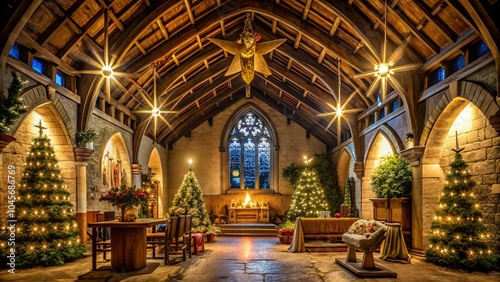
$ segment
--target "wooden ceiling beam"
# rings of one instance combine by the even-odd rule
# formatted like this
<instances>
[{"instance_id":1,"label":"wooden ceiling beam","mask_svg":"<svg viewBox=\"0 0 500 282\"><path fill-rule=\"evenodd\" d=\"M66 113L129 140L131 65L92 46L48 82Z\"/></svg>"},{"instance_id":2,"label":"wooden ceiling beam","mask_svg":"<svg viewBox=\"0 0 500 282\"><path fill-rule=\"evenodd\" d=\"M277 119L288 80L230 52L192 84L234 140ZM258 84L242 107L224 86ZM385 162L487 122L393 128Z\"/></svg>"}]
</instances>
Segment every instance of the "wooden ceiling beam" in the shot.
<instances>
[{"instance_id":1,"label":"wooden ceiling beam","mask_svg":"<svg viewBox=\"0 0 500 282\"><path fill-rule=\"evenodd\" d=\"M57 65L63 70L68 73L72 74L76 74L77 70L72 67L72 66L68 64L48 50L44 47L39 44L35 41L33 39L29 38L23 34L21 34L17 37L17 41L21 44L25 46L33 49L40 53L43 57Z\"/></svg>"},{"instance_id":2,"label":"wooden ceiling beam","mask_svg":"<svg viewBox=\"0 0 500 282\"><path fill-rule=\"evenodd\" d=\"M308 14L309 13L312 2L312 0L307 0L306 4L305 5L303 14L302 19L303 20L307 20Z\"/></svg>"},{"instance_id":3,"label":"wooden ceiling beam","mask_svg":"<svg viewBox=\"0 0 500 282\"><path fill-rule=\"evenodd\" d=\"M164 25L161 19L162 18L160 18L156 20L157 24L165 39L165 40L169 40L169 36L167 30L166 30Z\"/></svg>"},{"instance_id":4,"label":"wooden ceiling beam","mask_svg":"<svg viewBox=\"0 0 500 282\"><path fill-rule=\"evenodd\" d=\"M319 104L310 99L305 97L301 94L296 92L296 91L286 84L279 81L275 78L271 76L265 78L258 74L255 81L252 81L252 85L259 85L263 89L267 88L271 91L270 85L273 85L283 91L297 100L301 103L312 109L318 113L325 111L326 107ZM282 93L280 90L278 95L281 99ZM303 90L306 92L308 90Z\"/></svg>"},{"instance_id":5,"label":"wooden ceiling beam","mask_svg":"<svg viewBox=\"0 0 500 282\"><path fill-rule=\"evenodd\" d=\"M385 15L380 16L371 9L364 4L364 2L357 0L353 0L353 2L356 1L358 6L361 8L362 12L366 13L367 16L374 19L374 24L373 28L376 29L380 26L383 27L385 26L384 17ZM397 45L401 45L406 39L393 28L389 25L386 26L388 36L394 38L389 42L393 42ZM411 46L407 46L407 48L405 52L408 56L413 62L425 62L421 55L414 50Z\"/></svg>"},{"instance_id":6,"label":"wooden ceiling beam","mask_svg":"<svg viewBox=\"0 0 500 282\"><path fill-rule=\"evenodd\" d=\"M78 0L78 1L74 3L66 10L56 1L50 1L59 8L64 14L64 16L59 18L41 35L37 38L36 42L42 46L48 42L52 37L57 29L61 26L67 23L70 19L74 12L81 8L81 6L87 1L85 0ZM79 28L78 24L77 26L76 24L77 28Z\"/></svg>"},{"instance_id":7,"label":"wooden ceiling beam","mask_svg":"<svg viewBox=\"0 0 500 282\"><path fill-rule=\"evenodd\" d=\"M477 27L473 20L469 14L463 7L459 2L459 0L444 0L447 4L454 12L458 14L465 23L473 29L477 31L478 31Z\"/></svg>"},{"instance_id":8,"label":"wooden ceiling beam","mask_svg":"<svg viewBox=\"0 0 500 282\"><path fill-rule=\"evenodd\" d=\"M73 47L85 37L87 36L89 29L101 19L104 15L103 11L101 10L88 21L84 26L80 28L82 31L81 33L75 36L57 53L57 57L64 59L69 53Z\"/></svg>"},{"instance_id":9,"label":"wooden ceiling beam","mask_svg":"<svg viewBox=\"0 0 500 282\"><path fill-rule=\"evenodd\" d=\"M147 55L130 65L130 69L134 72L149 65L153 62L165 56L165 50L175 50L179 46L189 41L198 34L202 34L210 29L221 21L227 19L245 12L255 12L263 15L271 19L279 20L294 29L302 32L303 36L306 36L315 43L328 48L330 52L342 58L344 62L359 72L372 65L364 58L358 55L354 55L340 45L337 39L325 35L323 31L317 27L307 22L302 21L301 17L292 17L288 11L270 2L265 2L254 0L248 0L243 2L238 6L223 6L205 15L197 21L196 28L193 26L186 27L177 35L169 40L159 45ZM124 33L116 42L113 46L112 50L118 50L112 54L117 54L119 63L126 56L126 52L131 48L126 47L134 38L141 34L136 29L148 27L152 20L157 19L144 16L140 16ZM162 5L163 11L159 8L152 12L148 11L151 14L155 13L161 15L171 7ZM362 17L351 9L345 9L352 12L347 13L352 16L357 15L359 19ZM377 35L372 41L380 41ZM363 25L357 29L366 28Z\"/></svg>"},{"instance_id":10,"label":"wooden ceiling beam","mask_svg":"<svg viewBox=\"0 0 500 282\"><path fill-rule=\"evenodd\" d=\"M393 13L401 22L406 27L411 31L413 35L423 42L425 46L429 48L432 51L437 54L440 50L440 47L414 26L414 24L402 13L398 12L390 5L387 6L388 12L389 12Z\"/></svg>"},{"instance_id":11,"label":"wooden ceiling beam","mask_svg":"<svg viewBox=\"0 0 500 282\"><path fill-rule=\"evenodd\" d=\"M333 36L335 33L337 29L340 24L341 20L340 16L337 16L337 17L333 23L330 29L329 34L331 36Z\"/></svg>"},{"instance_id":12,"label":"wooden ceiling beam","mask_svg":"<svg viewBox=\"0 0 500 282\"><path fill-rule=\"evenodd\" d=\"M170 145L174 143L183 136L187 131L191 131L202 123L206 121L209 117L213 117L227 108L229 106L244 98L244 85L242 85L238 88L226 89L224 94L216 97L210 97L195 114L191 113L186 113L182 115L173 117L171 120L171 124L175 130L174 132L165 127L159 135L159 139ZM215 108L215 110L209 111L210 108ZM228 99L229 96L232 96L232 99ZM204 114L200 116L201 112Z\"/></svg>"},{"instance_id":13,"label":"wooden ceiling beam","mask_svg":"<svg viewBox=\"0 0 500 282\"><path fill-rule=\"evenodd\" d=\"M195 21L194 16L193 14L190 0L184 0L184 1L188 15L189 18L192 25L195 25Z\"/></svg>"},{"instance_id":14,"label":"wooden ceiling beam","mask_svg":"<svg viewBox=\"0 0 500 282\"><path fill-rule=\"evenodd\" d=\"M221 33L224 38L226 35L225 25L224 20L222 20L220 21Z\"/></svg>"},{"instance_id":15,"label":"wooden ceiling beam","mask_svg":"<svg viewBox=\"0 0 500 282\"><path fill-rule=\"evenodd\" d=\"M413 2L419 11L422 12L426 19L434 24L438 27L438 29L447 39L451 43L456 41L457 37L452 31L437 18L429 12L428 8L424 4L419 1L413 1Z\"/></svg>"}]
</instances>

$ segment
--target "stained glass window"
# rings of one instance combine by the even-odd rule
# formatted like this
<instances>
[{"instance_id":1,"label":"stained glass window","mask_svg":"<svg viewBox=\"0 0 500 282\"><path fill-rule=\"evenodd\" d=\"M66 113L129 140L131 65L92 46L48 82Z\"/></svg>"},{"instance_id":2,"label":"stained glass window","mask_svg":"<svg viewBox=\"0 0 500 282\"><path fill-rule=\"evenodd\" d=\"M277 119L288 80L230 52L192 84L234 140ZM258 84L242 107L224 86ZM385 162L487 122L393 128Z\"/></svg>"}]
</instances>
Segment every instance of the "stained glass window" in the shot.
<instances>
[{"instance_id":1,"label":"stained glass window","mask_svg":"<svg viewBox=\"0 0 500 282\"><path fill-rule=\"evenodd\" d=\"M262 138L258 146L259 164L259 187L262 189L269 189L270 187L270 152L271 152L270 148L270 144L267 139L268 138Z\"/></svg>"},{"instance_id":2,"label":"stained glass window","mask_svg":"<svg viewBox=\"0 0 500 282\"><path fill-rule=\"evenodd\" d=\"M241 152L241 146L240 142L238 138L232 138L230 144L229 143L230 173L230 187L233 188L239 188L240 186L240 174Z\"/></svg>"},{"instance_id":3,"label":"stained glass window","mask_svg":"<svg viewBox=\"0 0 500 282\"><path fill-rule=\"evenodd\" d=\"M271 153L271 137L268 129L260 118L252 112L248 112L239 119L231 131L229 142L229 170L230 188L259 189L270 189Z\"/></svg>"}]
</instances>

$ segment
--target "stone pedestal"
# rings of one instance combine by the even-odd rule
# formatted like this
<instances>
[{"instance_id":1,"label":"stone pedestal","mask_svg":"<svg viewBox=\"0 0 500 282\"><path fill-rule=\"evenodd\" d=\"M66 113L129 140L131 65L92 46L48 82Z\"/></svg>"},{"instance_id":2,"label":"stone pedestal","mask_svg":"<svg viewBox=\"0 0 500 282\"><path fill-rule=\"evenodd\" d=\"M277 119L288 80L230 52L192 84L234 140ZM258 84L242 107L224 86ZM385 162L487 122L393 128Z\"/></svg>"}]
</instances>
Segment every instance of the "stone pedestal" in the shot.
<instances>
[{"instance_id":1,"label":"stone pedestal","mask_svg":"<svg viewBox=\"0 0 500 282\"><path fill-rule=\"evenodd\" d=\"M141 171L141 165L139 164L132 164L132 185L134 185L139 188L142 186Z\"/></svg>"}]
</instances>

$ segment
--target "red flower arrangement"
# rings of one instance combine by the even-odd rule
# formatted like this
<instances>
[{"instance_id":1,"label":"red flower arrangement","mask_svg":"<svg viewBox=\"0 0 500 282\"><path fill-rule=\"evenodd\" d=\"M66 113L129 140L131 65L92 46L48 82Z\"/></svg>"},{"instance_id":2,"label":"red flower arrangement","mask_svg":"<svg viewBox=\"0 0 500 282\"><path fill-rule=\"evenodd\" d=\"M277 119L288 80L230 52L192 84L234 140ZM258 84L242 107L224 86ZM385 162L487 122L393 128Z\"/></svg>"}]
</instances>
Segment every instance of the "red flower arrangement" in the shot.
<instances>
[{"instance_id":1,"label":"red flower arrangement","mask_svg":"<svg viewBox=\"0 0 500 282\"><path fill-rule=\"evenodd\" d=\"M112 187L109 191L102 195L99 201L105 201L109 202L113 206L117 207L121 209L121 216L123 221L123 215L125 211L129 208L139 205L143 204L147 204L148 198L148 192L144 189L138 188L134 185L133 187L129 187L123 184L119 187Z\"/></svg>"},{"instance_id":2,"label":"red flower arrangement","mask_svg":"<svg viewBox=\"0 0 500 282\"><path fill-rule=\"evenodd\" d=\"M288 236L293 236L294 231L293 229L283 228L281 229L279 229L279 235Z\"/></svg>"}]
</instances>

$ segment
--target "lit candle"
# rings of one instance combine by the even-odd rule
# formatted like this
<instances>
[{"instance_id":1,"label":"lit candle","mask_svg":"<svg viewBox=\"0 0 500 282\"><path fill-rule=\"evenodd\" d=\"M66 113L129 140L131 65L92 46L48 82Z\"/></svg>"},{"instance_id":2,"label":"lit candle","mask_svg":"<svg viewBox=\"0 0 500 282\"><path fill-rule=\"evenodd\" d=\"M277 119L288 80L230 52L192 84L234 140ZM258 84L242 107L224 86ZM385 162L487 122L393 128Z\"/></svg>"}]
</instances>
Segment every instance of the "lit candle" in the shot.
<instances>
[{"instance_id":1,"label":"lit candle","mask_svg":"<svg viewBox=\"0 0 500 282\"><path fill-rule=\"evenodd\" d=\"M189 168L191 171L192 165L192 159L189 159L188 162L190 166Z\"/></svg>"}]
</instances>

